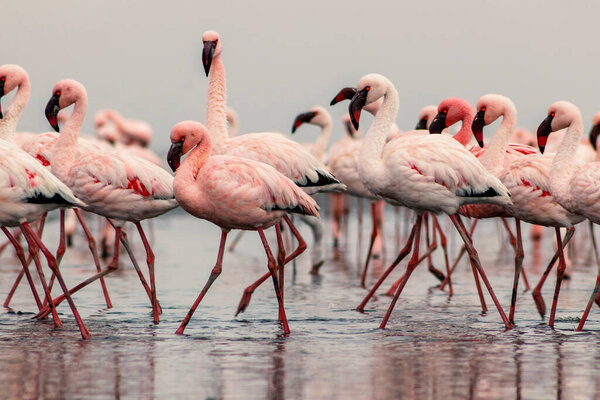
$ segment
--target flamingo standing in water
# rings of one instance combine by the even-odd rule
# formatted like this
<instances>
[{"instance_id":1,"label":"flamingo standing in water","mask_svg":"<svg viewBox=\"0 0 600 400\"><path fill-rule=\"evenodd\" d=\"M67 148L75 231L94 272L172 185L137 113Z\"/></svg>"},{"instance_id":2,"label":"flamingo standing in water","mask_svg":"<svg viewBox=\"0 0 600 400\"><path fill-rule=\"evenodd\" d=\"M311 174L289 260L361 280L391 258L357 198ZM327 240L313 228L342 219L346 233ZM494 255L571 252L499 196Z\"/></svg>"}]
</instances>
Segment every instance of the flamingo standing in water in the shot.
<instances>
[{"instance_id":1,"label":"flamingo standing in water","mask_svg":"<svg viewBox=\"0 0 600 400\"><path fill-rule=\"evenodd\" d=\"M600 179L600 162L593 162L582 165L577 159L576 155L583 132L583 123L580 111L574 104L566 101L559 101L552 104L548 110L548 116L540 125L537 132L538 143L540 150L544 153L548 138L552 133L562 129L566 129L562 142L552 162L549 173L550 192L557 202L571 212L584 217L596 224L600 223L600 187L598 183ZM553 326L561 283L565 271L564 266L564 261L561 253L561 263L558 268L554 299L550 316L549 325ZM595 287L576 331L582 330L589 314L591 308L600 290L600 274L599 272Z\"/></svg>"},{"instance_id":2,"label":"flamingo standing in water","mask_svg":"<svg viewBox=\"0 0 600 400\"><path fill-rule=\"evenodd\" d=\"M226 80L224 64L222 58L222 43L218 33L214 31L205 31L202 36L204 46L202 57L204 69L209 78L207 107L206 114L206 128L211 136L212 148L212 154L219 155L225 154L250 159L268 164L287 177L309 194L325 191L335 191L344 190L345 186L329 173L323 165L300 144L291 140L280 134L268 132L239 135L233 138L228 138L226 115ZM253 291L268 278L270 274L266 274L257 281L245 289L237 313L244 311L249 303ZM298 233L299 247L306 248L304 240ZM283 268L279 265L280 280L283 281ZM279 257L280 262L286 259L284 254ZM292 224L289 219L284 219L288 225ZM297 232L294 226L291 232Z\"/></svg>"},{"instance_id":3,"label":"flamingo standing in water","mask_svg":"<svg viewBox=\"0 0 600 400\"><path fill-rule=\"evenodd\" d=\"M278 228L280 221L288 218L286 214L290 212L318 217L318 207L315 201L289 179L269 165L244 158L226 155L211 155L211 138L203 124L191 121L186 121L177 124L173 129L170 136L172 144L168 156L169 163L176 172L174 184L174 193L181 207L196 217L208 220L221 228L222 232L217 261L206 284L175 334L183 334L185 329L197 307L216 278L220 275L226 238L230 229L257 230L267 254L269 273L273 281L279 307L279 318L287 335L290 331L283 303L282 290L283 282L278 280L276 272L276 262L263 231L274 225ZM190 151L189 156L180 164L180 156ZM283 244L278 234L278 244L281 251Z\"/></svg>"},{"instance_id":4,"label":"flamingo standing in water","mask_svg":"<svg viewBox=\"0 0 600 400\"><path fill-rule=\"evenodd\" d=\"M386 143L386 137L397 114L399 106L399 97L394 85L384 76L377 74L368 74L359 80L354 96L348 109L354 124L358 128L361 110L366 105L383 97L383 103L366 135L363 148L358 161L360 179L371 192L380 196L390 203L411 208L417 212L417 218L406 245L392 264L383 274L358 308L361 309L387 276L410 251L414 240L414 249L406 271L380 327L385 328L394 306L419 259L420 230L424 212L448 214L466 245L470 256L485 284L507 329L511 326L488 281L467 231L460 218L456 213L461 205L475 203L491 203L501 205L510 204L510 195L502 183L485 170L472 154L454 140L445 136L435 137L428 135L402 135Z\"/></svg>"},{"instance_id":5,"label":"flamingo standing in water","mask_svg":"<svg viewBox=\"0 0 600 400\"><path fill-rule=\"evenodd\" d=\"M88 279L73 289L73 293L118 268L119 244L122 239L122 226L128 220L136 225L147 254L147 261L150 277L150 290L144 285L151 299L154 323L158 323L159 307L156 295L154 272L154 254L139 221L161 215L177 206L172 187L173 179L168 172L142 159L122 156L99 148L95 151L90 151L78 145L78 138L87 107L87 94L83 85L76 81L67 79L58 82L53 89L51 98L46 106L46 117L57 133L60 129L56 123L56 115L62 109L74 104L73 112L63 128L52 149L52 154L49 160L52 172L74 191L75 195L86 202L85 210L101 215L112 220L116 230L113 258L105 270ZM132 262L137 265L131 252ZM55 305L63 299L57 298Z\"/></svg>"}]
</instances>

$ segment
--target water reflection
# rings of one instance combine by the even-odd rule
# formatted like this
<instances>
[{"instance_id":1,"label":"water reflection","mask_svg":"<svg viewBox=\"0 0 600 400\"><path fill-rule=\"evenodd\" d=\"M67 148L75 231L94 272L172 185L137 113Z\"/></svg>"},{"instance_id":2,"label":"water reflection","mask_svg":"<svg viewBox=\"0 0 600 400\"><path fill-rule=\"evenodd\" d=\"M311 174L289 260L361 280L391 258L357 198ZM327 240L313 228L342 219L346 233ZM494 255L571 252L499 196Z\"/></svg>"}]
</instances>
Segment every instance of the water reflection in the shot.
<instances>
[{"instance_id":1,"label":"water reflection","mask_svg":"<svg viewBox=\"0 0 600 400\"><path fill-rule=\"evenodd\" d=\"M593 398L600 385L600 312L593 310L584 333L573 332L595 280L596 268L590 264L575 264L573 279L562 289L555 332L541 322L529 293L520 294L516 317L519 328L505 332L495 311L482 317L470 270L465 262L458 267L452 299L435 287L438 283L423 265L415 271L397 305L386 331L376 329L391 299L379 294L362 314L353 310L365 293L358 282L366 242L359 247L353 234L335 261L331 252L319 278L309 275L309 256L298 261L296 278L286 273L286 304L292 335L283 338L277 319L276 301L270 285L258 288L246 313L237 318L233 317L242 289L265 271L265 262L254 238L244 237L235 253L225 254L223 273L196 312L183 338L173 334L211 269L218 240L218 231L203 223L176 214L157 225L156 238L158 289L164 312L160 325L152 325L147 299L138 284L135 272L127 265L107 283L116 308L105 311L99 287L77 294L76 301L94 337L90 342L79 341L76 327L67 307L59 307L65 326L53 330L51 322L32 321L34 308L25 289L19 289L13 306L26 314L0 312L0 380L3 384L0 398L82 398L347 399L440 398L500 399ZM511 256L499 256L495 224L481 224L478 239L481 258L502 304L508 306L513 269ZM526 256L525 265L533 283L552 252L551 240L538 244L528 243ZM393 256L395 225L388 223L387 260L372 260L369 277L373 282ZM65 275L70 284L91 271L80 263L79 254L71 258L67 252L64 267ZM4 296L17 269L11 257L5 254L2 259L6 267L0 270L0 294ZM554 278L550 277L544 296L550 302ZM403 272L404 264L393 275L384 290ZM356 219L349 220L349 232L355 232ZM452 255L457 254L458 241L449 239L453 244ZM364 237L368 237L369 224L363 223ZM437 253L433 265L443 265Z\"/></svg>"}]
</instances>

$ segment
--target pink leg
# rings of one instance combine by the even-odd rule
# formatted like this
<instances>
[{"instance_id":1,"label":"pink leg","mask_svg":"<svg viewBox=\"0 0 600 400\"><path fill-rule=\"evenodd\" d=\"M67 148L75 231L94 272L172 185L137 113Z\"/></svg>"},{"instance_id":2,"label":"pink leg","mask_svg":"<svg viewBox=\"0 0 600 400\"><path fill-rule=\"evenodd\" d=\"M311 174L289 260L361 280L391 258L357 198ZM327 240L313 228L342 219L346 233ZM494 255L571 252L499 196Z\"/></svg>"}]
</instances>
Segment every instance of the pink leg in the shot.
<instances>
[{"instance_id":1,"label":"pink leg","mask_svg":"<svg viewBox=\"0 0 600 400\"><path fill-rule=\"evenodd\" d=\"M370 238L370 242L367 255L361 276L361 287L365 287L366 276L371 256L373 245L376 237L378 233L377 222L377 214L376 203L372 201L371 205L372 221L372 230Z\"/></svg>"},{"instance_id":2,"label":"pink leg","mask_svg":"<svg viewBox=\"0 0 600 400\"><path fill-rule=\"evenodd\" d=\"M440 290L443 290L448 282L447 282L465 253L466 253L466 247L464 244L461 248L450 269L450 272L440 286ZM477 219L473 219L472 223L469 230L469 235L471 238L473 234L479 220Z\"/></svg>"},{"instance_id":3,"label":"pink leg","mask_svg":"<svg viewBox=\"0 0 600 400\"><path fill-rule=\"evenodd\" d=\"M522 267L522 263L524 258L523 246L522 241L522 236L519 238L515 237L506 220L506 218L501 218L504 227L509 237L509 241L515 252L515 268L517 268L518 264L521 263L520 273L524 283L525 287L525 291L529 291L530 287L527 276L525 271Z\"/></svg>"},{"instance_id":4,"label":"pink leg","mask_svg":"<svg viewBox=\"0 0 600 400\"><path fill-rule=\"evenodd\" d=\"M522 243L522 236L521 229L520 220L515 218L516 230L517 235L516 239L515 252L515 271L513 283L513 289L511 299L511 304L509 314L509 320L512 325L514 325L514 318L518 289L519 277L521 274L524 255Z\"/></svg>"},{"instance_id":5,"label":"pink leg","mask_svg":"<svg viewBox=\"0 0 600 400\"><path fill-rule=\"evenodd\" d=\"M408 237L405 247L401 250L399 254L392 264L387 268L356 309L360 312L363 312L366 305L370 299L374 294L379 287L387 277L403 259L405 257L408 255L412 247L413 241L416 233L417 227L415 223Z\"/></svg>"},{"instance_id":6,"label":"pink leg","mask_svg":"<svg viewBox=\"0 0 600 400\"><path fill-rule=\"evenodd\" d=\"M279 274L278 280L281 284L280 290L282 299L282 303L284 300L284 266L286 256L285 247L283 243L283 238L281 232L281 227L279 222L275 226L277 240L278 246L277 269ZM280 318L281 321L281 315Z\"/></svg>"},{"instance_id":7,"label":"pink leg","mask_svg":"<svg viewBox=\"0 0 600 400\"><path fill-rule=\"evenodd\" d=\"M22 270L26 276L30 286L35 301L39 311L42 307L42 303L36 289L31 275L28 267L29 265L25 258L23 249L20 243L13 236L8 229L2 226L2 230L8 238L9 242L13 244L17 255L22 265ZM13 292L11 292L5 303L4 307L8 307ZM23 273L18 276L22 277ZM17 282L21 280L19 278Z\"/></svg>"},{"instance_id":8,"label":"pink leg","mask_svg":"<svg viewBox=\"0 0 600 400\"><path fill-rule=\"evenodd\" d=\"M236 316L240 313L245 311L250 303L251 297L254 291L265 281L270 277L270 272L260 278L252 284L245 289L243 293L236 312ZM283 219L288 225L292 233L298 242L298 246L285 260L284 264L287 264L307 249L306 243L288 216L284 215Z\"/></svg>"},{"instance_id":9,"label":"pink leg","mask_svg":"<svg viewBox=\"0 0 600 400\"><path fill-rule=\"evenodd\" d=\"M95 240L84 219L81 214L79 209L75 208L74 212L81 225L88 240L88 246L92 255L96 268L98 274L102 272L100 260L99 258ZM100 277L100 282L106 303L107 308L111 308L113 307L104 278L105 277ZM64 237L64 212L65 211L61 210L61 230Z\"/></svg>"},{"instance_id":10,"label":"pink leg","mask_svg":"<svg viewBox=\"0 0 600 400\"><path fill-rule=\"evenodd\" d=\"M424 215L424 221L426 236L426 246L433 249L427 257L428 269L430 273L436 277L439 281L444 281L445 277L443 272L433 266L431 254L433 250L437 249L437 241L436 232L433 220L435 218L434 214L431 214L432 218L432 228L430 233L429 226L429 212ZM431 232L432 236L429 236ZM430 238L433 237L433 240Z\"/></svg>"},{"instance_id":11,"label":"pink leg","mask_svg":"<svg viewBox=\"0 0 600 400\"><path fill-rule=\"evenodd\" d=\"M557 247L559 251L559 264L557 268L557 278L553 302L549 319L549 326L554 328L555 317L559 294L563 277L566 268L566 264L564 256L562 243L560 231L560 228L555 228Z\"/></svg>"},{"instance_id":12,"label":"pink leg","mask_svg":"<svg viewBox=\"0 0 600 400\"><path fill-rule=\"evenodd\" d=\"M440 237L440 240L444 255L446 273L448 276L447 280L449 287L449 295L452 296L453 292L452 282L450 276L450 270L446 237L439 223L435 214L431 214L434 229L437 230ZM444 281L446 280L444 277Z\"/></svg>"},{"instance_id":13,"label":"pink leg","mask_svg":"<svg viewBox=\"0 0 600 400\"><path fill-rule=\"evenodd\" d=\"M334 248L338 248L339 244L340 232L341 219L343 215L343 211L344 193L331 193L332 207L332 224L333 244Z\"/></svg>"},{"instance_id":14,"label":"pink leg","mask_svg":"<svg viewBox=\"0 0 600 400\"><path fill-rule=\"evenodd\" d=\"M222 271L222 266L223 254L227 235L227 231L222 231L217 261L213 269L207 282L189 311L179 327L175 333L179 335L183 334L186 327L194 313L199 304L213 283Z\"/></svg>"},{"instance_id":15,"label":"pink leg","mask_svg":"<svg viewBox=\"0 0 600 400\"><path fill-rule=\"evenodd\" d=\"M392 311L402 291L410 276L416 267L419 256L420 233L423 216L419 215L415 224L416 225L416 229L414 245L412 256L408 263L406 271L402 278L401 282L397 289L393 299L379 327L381 329L385 329L386 326Z\"/></svg>"},{"instance_id":16,"label":"pink leg","mask_svg":"<svg viewBox=\"0 0 600 400\"><path fill-rule=\"evenodd\" d=\"M594 303L600 291L600 272L597 276L596 284L593 291L589 301L584 312L576 329L576 331L580 331L582 330L584 326L592 306Z\"/></svg>"},{"instance_id":17,"label":"pink leg","mask_svg":"<svg viewBox=\"0 0 600 400\"><path fill-rule=\"evenodd\" d=\"M538 310L543 319L544 315L545 317L546 308L541 292L543 286L548 276L554 265L559 257L559 250L557 249L553 257L549 263L546 269L542 275L538 283L532 292L532 296ZM565 236L562 241L563 245L563 248L568 244L574 233L574 228L572 227L567 229Z\"/></svg>"},{"instance_id":18,"label":"pink leg","mask_svg":"<svg viewBox=\"0 0 600 400\"><path fill-rule=\"evenodd\" d=\"M155 325L159 322L159 308L157 299L155 277L155 272L154 267L155 257L150 245L140 223L136 222L135 224L138 230L139 234L141 238L147 254L147 263L149 271L150 282L151 290L151 300L153 312L153 317Z\"/></svg>"},{"instance_id":19,"label":"pink leg","mask_svg":"<svg viewBox=\"0 0 600 400\"><path fill-rule=\"evenodd\" d=\"M505 325L506 329L510 329L512 327L496 297L484 271L482 267L477 253L470 238L466 228L457 214L455 214L450 216L450 218L459 232L460 235L464 242L471 261L472 266L476 269L484 283Z\"/></svg>"},{"instance_id":20,"label":"pink leg","mask_svg":"<svg viewBox=\"0 0 600 400\"><path fill-rule=\"evenodd\" d=\"M273 282L276 295L278 302L278 310L279 318L282 323L285 334L289 334L290 330L287 319L284 307L282 294L281 293L280 285L277 278L276 269L276 262L263 231L260 227L257 229L266 252L268 259L268 268L270 272Z\"/></svg>"}]
</instances>

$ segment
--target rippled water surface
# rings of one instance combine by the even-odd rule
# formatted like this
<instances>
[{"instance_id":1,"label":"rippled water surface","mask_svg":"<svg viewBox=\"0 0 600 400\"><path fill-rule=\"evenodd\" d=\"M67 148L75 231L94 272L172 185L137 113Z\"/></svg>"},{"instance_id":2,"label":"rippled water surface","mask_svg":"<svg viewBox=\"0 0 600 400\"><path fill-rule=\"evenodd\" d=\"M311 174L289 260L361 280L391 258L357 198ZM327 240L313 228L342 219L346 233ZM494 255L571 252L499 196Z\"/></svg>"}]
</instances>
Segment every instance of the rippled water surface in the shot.
<instances>
[{"instance_id":1,"label":"rippled water surface","mask_svg":"<svg viewBox=\"0 0 600 400\"><path fill-rule=\"evenodd\" d=\"M183 337L173 334L208 277L215 261L220 233L216 227L177 211L153 222L158 292L163 311L159 325L152 324L150 304L124 253L120 269L106 279L115 308L106 310L98 283L74 296L94 339L82 341L67 304L58 307L65 325L55 330L51 321L32 320L35 305L24 285L18 290L11 309L0 312L0 398L63 398L324 399L461 398L500 399L595 398L600 384L600 310L593 309L584 333L573 332L595 282L596 268L588 245L580 240L573 252L573 278L562 286L556 330L548 328L537 313L530 293L520 293L516 330L506 331L488 296L489 313L482 315L468 264L460 263L455 279L453 298L436 288L437 280L420 265L409 282L385 330L376 329L391 299L382 295L373 300L364 314L353 311L366 292L359 284L359 259L365 256L369 227L364 225L362 246L357 246L356 219L349 221L349 236L340 253L333 253L326 216L327 259L319 277L309 275L310 257L299 258L295 278L289 266L285 280L286 308L292 334L285 337L277 320L277 305L270 279L256 291L246 313L233 317L243 288L267 270L265 257L257 233L246 233L235 252L225 254L223 272L197 310ZM508 309L512 279L512 253L493 221L480 225L475 240L489 277L503 305ZM94 271L86 244L77 236L74 247L68 250L61 269L71 286ZM552 251L553 233L548 230L540 247L527 240L525 266L531 281L535 283ZM388 210L386 227L386 258L374 261L368 280L372 283L395 254L393 213ZM4 252L0 272L0 293L3 299L19 268L9 252ZM49 222L45 235L51 248L56 248L57 221ZM144 272L145 254L134 230L128 229ZM552 274L543 293L549 309L556 276ZM457 253L457 235L451 235L452 256ZM310 231L302 226L302 231L310 243ZM436 266L442 267L440 255L435 253ZM404 262L392 277L398 277L404 269Z\"/></svg>"}]
</instances>

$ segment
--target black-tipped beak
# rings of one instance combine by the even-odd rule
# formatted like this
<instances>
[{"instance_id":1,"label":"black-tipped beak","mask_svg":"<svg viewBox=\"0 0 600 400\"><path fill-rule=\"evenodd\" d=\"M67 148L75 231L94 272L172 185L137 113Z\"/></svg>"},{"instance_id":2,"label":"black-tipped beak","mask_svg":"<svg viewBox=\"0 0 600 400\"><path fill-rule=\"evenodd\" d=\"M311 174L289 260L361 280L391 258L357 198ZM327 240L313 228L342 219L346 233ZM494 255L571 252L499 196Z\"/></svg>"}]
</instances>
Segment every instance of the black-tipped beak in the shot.
<instances>
[{"instance_id":1,"label":"black-tipped beak","mask_svg":"<svg viewBox=\"0 0 600 400\"><path fill-rule=\"evenodd\" d=\"M353 97L357 92L356 88L351 87L347 87L345 88L344 88L331 100L330 105L332 106L344 100L351 100Z\"/></svg>"},{"instance_id":2,"label":"black-tipped beak","mask_svg":"<svg viewBox=\"0 0 600 400\"><path fill-rule=\"evenodd\" d=\"M423 130L427 129L427 117L422 117L418 122L415 128L415 130Z\"/></svg>"},{"instance_id":3,"label":"black-tipped beak","mask_svg":"<svg viewBox=\"0 0 600 400\"><path fill-rule=\"evenodd\" d=\"M167 155L167 160L168 164L174 173L179 167L182 154L183 150L183 141L178 141L180 142L173 143L170 148Z\"/></svg>"},{"instance_id":4,"label":"black-tipped beak","mask_svg":"<svg viewBox=\"0 0 600 400\"><path fill-rule=\"evenodd\" d=\"M202 60L206 76L208 76L212 62L213 55L217 45L216 41L204 41L204 46L202 56Z\"/></svg>"},{"instance_id":5,"label":"black-tipped beak","mask_svg":"<svg viewBox=\"0 0 600 400\"><path fill-rule=\"evenodd\" d=\"M595 151L596 150L597 150L596 144L598 137L600 134L600 123L595 125L594 125L591 130L589 135L589 139Z\"/></svg>"},{"instance_id":6,"label":"black-tipped beak","mask_svg":"<svg viewBox=\"0 0 600 400\"><path fill-rule=\"evenodd\" d=\"M60 110L59 103L60 95L54 94L48 102L45 109L45 113L46 117L50 124L56 132L59 132L58 119L57 120L58 114Z\"/></svg>"},{"instance_id":7,"label":"black-tipped beak","mask_svg":"<svg viewBox=\"0 0 600 400\"><path fill-rule=\"evenodd\" d=\"M473 134L479 145L482 149L484 147L483 136L483 129L485 125L485 110L481 109L476 115L472 123L472 130Z\"/></svg>"},{"instance_id":8,"label":"black-tipped beak","mask_svg":"<svg viewBox=\"0 0 600 400\"><path fill-rule=\"evenodd\" d=\"M544 153L545 147L547 143L548 138L552 130L551 124L554 117L553 115L548 115L546 119L540 124L537 130L537 139L539 148L541 153Z\"/></svg>"},{"instance_id":9,"label":"black-tipped beak","mask_svg":"<svg viewBox=\"0 0 600 400\"><path fill-rule=\"evenodd\" d=\"M307 112L300 114L295 118L291 132L294 133L298 127L304 123L308 123L318 114L315 112Z\"/></svg>"},{"instance_id":10,"label":"black-tipped beak","mask_svg":"<svg viewBox=\"0 0 600 400\"><path fill-rule=\"evenodd\" d=\"M0 98L4 96L5 77L4 79L0 79ZM3 119L2 109L1 106L1 102L0 104L0 119Z\"/></svg>"},{"instance_id":11,"label":"black-tipped beak","mask_svg":"<svg viewBox=\"0 0 600 400\"><path fill-rule=\"evenodd\" d=\"M429 127L429 132L433 134L441 134L442 132L446 127L446 113L438 113L434 119L431 123Z\"/></svg>"},{"instance_id":12,"label":"black-tipped beak","mask_svg":"<svg viewBox=\"0 0 600 400\"><path fill-rule=\"evenodd\" d=\"M362 109L366 103L368 92L366 89L360 90L362 91L357 91L350 101L349 108L349 112L352 123L355 129L358 130L359 128L359 122Z\"/></svg>"}]
</instances>

